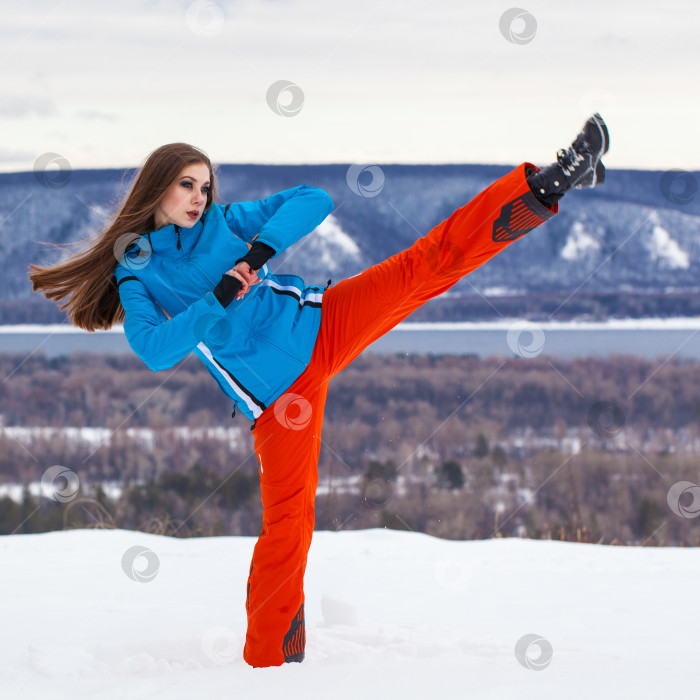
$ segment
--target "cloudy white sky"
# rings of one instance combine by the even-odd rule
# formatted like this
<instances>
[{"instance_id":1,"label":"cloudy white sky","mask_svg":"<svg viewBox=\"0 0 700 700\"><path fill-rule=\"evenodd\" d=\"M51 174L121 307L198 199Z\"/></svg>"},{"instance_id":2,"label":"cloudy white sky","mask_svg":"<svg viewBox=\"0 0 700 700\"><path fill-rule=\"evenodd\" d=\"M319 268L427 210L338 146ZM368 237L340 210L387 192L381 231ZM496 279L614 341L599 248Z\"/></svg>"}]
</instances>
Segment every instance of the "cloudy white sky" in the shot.
<instances>
[{"instance_id":1,"label":"cloudy white sky","mask_svg":"<svg viewBox=\"0 0 700 700\"><path fill-rule=\"evenodd\" d=\"M700 53L698 34L700 4L691 1L523 0L510 22L511 1L413 0L0 0L0 86L0 171L31 170L38 157L47 152L60 154L75 168L138 166L156 146L182 140L204 149L216 163L484 163L551 162L556 149L569 143L591 111L600 111L611 128L611 150L605 162L609 168L700 169L700 141L698 137ZM278 100L267 100L268 88L282 79L298 87L279 93L279 105L296 110L292 117L274 112Z\"/></svg>"}]
</instances>

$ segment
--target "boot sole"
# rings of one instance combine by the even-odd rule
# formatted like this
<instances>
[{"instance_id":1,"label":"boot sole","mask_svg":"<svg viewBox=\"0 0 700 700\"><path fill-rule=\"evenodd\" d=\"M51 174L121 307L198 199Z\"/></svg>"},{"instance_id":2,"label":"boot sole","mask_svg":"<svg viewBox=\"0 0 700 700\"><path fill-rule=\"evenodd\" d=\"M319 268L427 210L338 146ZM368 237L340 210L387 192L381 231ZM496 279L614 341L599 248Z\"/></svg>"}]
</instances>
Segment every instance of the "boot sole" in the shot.
<instances>
[{"instance_id":1,"label":"boot sole","mask_svg":"<svg viewBox=\"0 0 700 700\"><path fill-rule=\"evenodd\" d=\"M591 187L595 187L599 185L604 183L605 179L605 168L601 160L599 160L596 166L594 174L593 181Z\"/></svg>"},{"instance_id":2,"label":"boot sole","mask_svg":"<svg viewBox=\"0 0 700 700\"><path fill-rule=\"evenodd\" d=\"M608 152L609 144L609 135L607 127L603 119L599 113L595 113L591 119L598 128L601 134L602 148L601 156Z\"/></svg>"}]
</instances>

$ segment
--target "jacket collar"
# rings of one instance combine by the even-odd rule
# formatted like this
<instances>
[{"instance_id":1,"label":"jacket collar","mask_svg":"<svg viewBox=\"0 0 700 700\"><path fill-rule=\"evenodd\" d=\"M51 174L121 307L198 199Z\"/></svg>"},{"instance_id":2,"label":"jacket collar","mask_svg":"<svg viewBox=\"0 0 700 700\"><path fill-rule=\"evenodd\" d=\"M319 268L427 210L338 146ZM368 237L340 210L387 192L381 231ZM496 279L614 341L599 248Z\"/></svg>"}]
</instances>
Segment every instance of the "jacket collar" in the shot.
<instances>
[{"instance_id":1,"label":"jacket collar","mask_svg":"<svg viewBox=\"0 0 700 700\"><path fill-rule=\"evenodd\" d=\"M205 221L207 212L204 213L198 222L192 227L183 227L174 224L170 224L156 230L148 232L142 235L148 242L152 251L159 254L175 255L188 251L193 247L194 243L198 238Z\"/></svg>"}]
</instances>

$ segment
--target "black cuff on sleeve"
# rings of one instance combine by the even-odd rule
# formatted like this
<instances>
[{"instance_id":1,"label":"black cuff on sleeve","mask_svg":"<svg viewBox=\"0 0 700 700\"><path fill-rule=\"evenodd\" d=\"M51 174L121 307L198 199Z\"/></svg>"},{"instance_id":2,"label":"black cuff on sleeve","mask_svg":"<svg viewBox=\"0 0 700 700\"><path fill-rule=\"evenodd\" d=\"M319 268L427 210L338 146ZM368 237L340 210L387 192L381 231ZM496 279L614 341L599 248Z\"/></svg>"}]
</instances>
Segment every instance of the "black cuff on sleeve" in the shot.
<instances>
[{"instance_id":1,"label":"black cuff on sleeve","mask_svg":"<svg viewBox=\"0 0 700 700\"><path fill-rule=\"evenodd\" d=\"M220 281L212 292L223 307L227 307L234 299L239 290L242 288L242 284L240 280L232 275L224 273Z\"/></svg>"},{"instance_id":2,"label":"black cuff on sleeve","mask_svg":"<svg viewBox=\"0 0 700 700\"><path fill-rule=\"evenodd\" d=\"M252 270L258 270L275 254L275 250L268 245L259 241L255 241L246 255L236 260L235 265L242 261L247 262Z\"/></svg>"}]
</instances>

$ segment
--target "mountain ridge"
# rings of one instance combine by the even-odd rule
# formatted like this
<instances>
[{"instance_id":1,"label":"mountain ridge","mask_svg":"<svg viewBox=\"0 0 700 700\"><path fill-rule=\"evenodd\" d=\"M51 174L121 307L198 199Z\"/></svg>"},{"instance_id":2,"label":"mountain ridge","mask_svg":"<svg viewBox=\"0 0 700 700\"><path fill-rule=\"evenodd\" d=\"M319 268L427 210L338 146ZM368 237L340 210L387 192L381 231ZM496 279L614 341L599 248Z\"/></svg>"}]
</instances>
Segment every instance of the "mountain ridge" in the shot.
<instances>
[{"instance_id":1,"label":"mountain ridge","mask_svg":"<svg viewBox=\"0 0 700 700\"><path fill-rule=\"evenodd\" d=\"M599 315L625 315L626 297L632 297L653 315L700 314L700 199L673 190L675 171L608 170L605 185L594 190L572 191L561 201L559 214L456 284L445 297L428 303L444 310L440 319L465 320L497 314L498 299L521 300L523 313L545 312L532 300L555 297L570 307L561 313L586 316L585 298L597 298ZM297 273L310 284L351 276L412 244L500 176L510 171L513 166L464 164L410 165L400 164L352 166L345 164L303 165L217 165L219 202L251 201L303 183L323 188L332 196L336 208L316 230L274 260L274 271ZM0 277L0 322L46 322L47 306L58 307L32 291L27 275L29 264L50 265L83 247L74 244L57 250L52 244L86 243L95 237L126 192L137 169L73 170L63 186L51 186L50 173L0 173L0 262L5 273ZM698 173L685 173L686 184L698 183ZM63 314L50 314L55 322Z\"/></svg>"}]
</instances>

